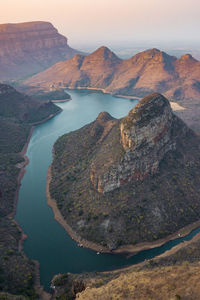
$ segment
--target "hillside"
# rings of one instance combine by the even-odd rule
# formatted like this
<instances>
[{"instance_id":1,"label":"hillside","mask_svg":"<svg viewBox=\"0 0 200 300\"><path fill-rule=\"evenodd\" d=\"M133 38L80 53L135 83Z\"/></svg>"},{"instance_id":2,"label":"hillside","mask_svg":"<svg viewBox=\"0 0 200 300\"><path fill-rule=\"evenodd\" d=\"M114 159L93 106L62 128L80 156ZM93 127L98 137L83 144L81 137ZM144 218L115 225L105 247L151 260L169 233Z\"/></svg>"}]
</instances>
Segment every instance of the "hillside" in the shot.
<instances>
[{"instance_id":1,"label":"hillside","mask_svg":"<svg viewBox=\"0 0 200 300\"><path fill-rule=\"evenodd\" d=\"M105 47L101 47L91 54L85 57L78 54L70 60L58 63L47 70L34 76L25 82L26 84L47 89L52 85L59 87L62 86L73 88L85 87L90 88L104 89L104 91L115 94L143 97L150 93L155 92L162 93L170 99L177 101L180 100L194 100L199 101L200 95L200 62L193 58L191 55L187 54L178 59L163 52L157 49L151 49L137 54L131 58L126 60L121 60L111 51Z\"/></svg>"},{"instance_id":2,"label":"hillside","mask_svg":"<svg viewBox=\"0 0 200 300\"><path fill-rule=\"evenodd\" d=\"M200 252L200 243L198 234L192 241L180 244L173 249L160 256L137 265L132 266L122 269L109 272L96 273L70 274L71 273L57 275L53 278L52 283L55 287L54 291L53 298L58 300L65 299L71 300L78 299L97 300L106 299L104 300L117 299L121 300L128 299L137 299L144 300L148 299L157 300L199 300L200 294L199 284L198 284L200 273L200 264L199 260Z\"/></svg>"},{"instance_id":3,"label":"hillside","mask_svg":"<svg viewBox=\"0 0 200 300\"><path fill-rule=\"evenodd\" d=\"M120 120L114 119L107 113L101 113L94 122L78 130L65 135L58 139L54 146L54 158L51 170L52 179L50 185L50 196L55 199L58 207L67 223L77 235L86 240L97 244L104 249L111 250L118 248L123 250L125 246L132 245L132 252L136 244L156 241L177 231L181 228L199 219L200 212L199 183L200 168L199 137L191 130L177 117L172 112L168 100L159 94L153 94L140 101L138 105L124 118Z\"/></svg>"},{"instance_id":4,"label":"hillside","mask_svg":"<svg viewBox=\"0 0 200 300\"><path fill-rule=\"evenodd\" d=\"M46 69L59 61L68 59L73 57L78 51L70 48L67 42L67 38L58 33L57 29L49 22L25 22L27 23L7 24L0 24L0 63L1 67L0 72L0 81L9 81L23 78L23 79Z\"/></svg>"},{"instance_id":5,"label":"hillside","mask_svg":"<svg viewBox=\"0 0 200 300\"><path fill-rule=\"evenodd\" d=\"M35 264L27 258L23 253L20 244L23 236L21 231L16 223L13 219L15 213L15 209L17 197L17 192L20 182L20 176L22 176L25 161L22 155L24 147L28 139L32 125L40 122L58 113L60 109L50 102L42 102L31 98L18 92L13 88L7 85L0 84L0 129L1 133L0 138L0 245L0 291L9 292L16 294L20 294L31 297L29 299L35 299L35 292L34 288L35 276Z\"/></svg>"}]
</instances>

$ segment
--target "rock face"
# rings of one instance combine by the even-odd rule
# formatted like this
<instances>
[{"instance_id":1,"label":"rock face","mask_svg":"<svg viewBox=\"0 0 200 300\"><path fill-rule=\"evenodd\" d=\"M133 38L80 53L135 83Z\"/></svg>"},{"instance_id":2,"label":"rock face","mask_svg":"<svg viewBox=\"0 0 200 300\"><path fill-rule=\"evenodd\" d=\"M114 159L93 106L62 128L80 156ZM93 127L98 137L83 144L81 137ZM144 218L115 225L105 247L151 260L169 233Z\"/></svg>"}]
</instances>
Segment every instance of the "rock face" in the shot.
<instances>
[{"instance_id":1,"label":"rock face","mask_svg":"<svg viewBox=\"0 0 200 300\"><path fill-rule=\"evenodd\" d=\"M54 146L55 157L52 166L52 180L50 184L50 192L66 221L76 233L87 240L94 242L112 249L125 244L135 244L140 242L151 241L162 238L199 219L200 215L200 170L199 137L191 130L176 116L172 112L168 100L160 94L155 93L142 99L136 107L130 111L128 115L120 120L114 119L107 113L101 113L94 122L76 131L60 137Z\"/></svg>"},{"instance_id":2,"label":"rock face","mask_svg":"<svg viewBox=\"0 0 200 300\"><path fill-rule=\"evenodd\" d=\"M176 140L173 139L171 128L173 121L173 115L169 103L165 98L158 94L155 94L150 97L143 99L138 106L129 112L129 115L120 122L121 143L125 152L123 159L116 165L112 165L105 173L101 174L102 170L100 169L95 169L95 163L91 172L92 174L91 179L95 188L96 188L98 192L108 192L132 181L138 180L142 180L149 174L153 175L158 171L159 163L168 151L176 149Z\"/></svg>"},{"instance_id":3,"label":"rock face","mask_svg":"<svg viewBox=\"0 0 200 300\"><path fill-rule=\"evenodd\" d=\"M131 58L126 60L121 60L111 51L105 47L101 47L93 53L85 57L79 55L70 60L56 64L47 70L29 79L26 83L29 85L34 85L46 88L53 84L58 87L61 84L67 87L73 88L84 87L99 88L111 93L142 97L148 94L156 91L161 93L173 100L194 99L199 101L200 95L200 62L193 58L191 55L187 54L179 59L156 49L151 49L137 54Z\"/></svg>"},{"instance_id":4,"label":"rock face","mask_svg":"<svg viewBox=\"0 0 200 300\"><path fill-rule=\"evenodd\" d=\"M29 23L9 24L4 24L0 25L0 65L1 63L0 78L1 81L6 80L18 79L26 77L42 71L61 60L65 60L74 57L72 56L79 52L69 47L67 43L67 38L59 34L56 28L54 28L52 24L47 22L27 22Z\"/></svg>"}]
</instances>

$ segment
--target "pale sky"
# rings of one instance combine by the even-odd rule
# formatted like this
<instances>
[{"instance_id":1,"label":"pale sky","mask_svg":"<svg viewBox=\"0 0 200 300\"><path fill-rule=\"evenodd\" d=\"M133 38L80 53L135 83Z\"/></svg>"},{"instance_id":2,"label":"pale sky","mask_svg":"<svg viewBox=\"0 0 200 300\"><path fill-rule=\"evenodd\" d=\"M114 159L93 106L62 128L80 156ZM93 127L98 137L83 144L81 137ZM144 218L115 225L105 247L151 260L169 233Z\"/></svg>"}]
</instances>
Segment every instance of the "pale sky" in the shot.
<instances>
[{"instance_id":1,"label":"pale sky","mask_svg":"<svg viewBox=\"0 0 200 300\"><path fill-rule=\"evenodd\" d=\"M38 20L49 21L63 34L68 37L70 46L76 46L89 43L106 44L109 42L144 41L154 40L155 41L195 41L199 40L200 19L200 0L0 0L0 23L13 23Z\"/></svg>"}]
</instances>

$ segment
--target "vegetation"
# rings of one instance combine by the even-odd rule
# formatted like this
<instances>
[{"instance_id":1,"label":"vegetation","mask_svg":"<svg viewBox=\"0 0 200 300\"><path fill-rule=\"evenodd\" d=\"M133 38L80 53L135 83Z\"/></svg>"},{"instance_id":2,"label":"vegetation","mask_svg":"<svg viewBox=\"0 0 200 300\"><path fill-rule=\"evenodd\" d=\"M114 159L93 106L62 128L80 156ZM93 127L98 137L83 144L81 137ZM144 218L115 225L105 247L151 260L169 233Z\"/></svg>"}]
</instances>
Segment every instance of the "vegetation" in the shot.
<instances>
[{"instance_id":1,"label":"vegetation","mask_svg":"<svg viewBox=\"0 0 200 300\"><path fill-rule=\"evenodd\" d=\"M90 180L94 174L106 174L107 169L113 166L123 158L123 149L120 142L120 120L98 120L76 131L59 138L54 147L54 159L52 167L52 179L50 185L50 192L67 223L82 237L90 241L95 242L110 249L129 244L134 245L141 242L151 242L164 237L195 221L199 220L200 216L199 180L200 174L199 139L190 129L185 130L182 121L176 118L172 127L172 138L176 140L177 146L176 150L168 152L159 164L159 172L155 174L146 176L143 180L133 181L124 185L110 192L102 193L97 192L94 180Z\"/></svg>"},{"instance_id":2,"label":"vegetation","mask_svg":"<svg viewBox=\"0 0 200 300\"><path fill-rule=\"evenodd\" d=\"M128 268L104 273L90 273L77 275L67 274L68 278L77 282L81 282L85 287L82 292L79 291L77 296L73 298L85 300L106 299L104 300L117 299L121 300L128 299L138 299L143 300L150 299L167 300L169 299L178 300L182 299L187 300L198 300L200 295L199 279L200 273L200 266L199 262L200 252L200 241L197 240L181 248L174 253L150 260L143 263L138 266L132 266ZM65 274L56 277L56 281L54 281L56 288L54 299L67 299L68 292L67 287L69 287L67 283L62 281L62 277L65 277Z\"/></svg>"},{"instance_id":3,"label":"vegetation","mask_svg":"<svg viewBox=\"0 0 200 300\"><path fill-rule=\"evenodd\" d=\"M71 96L67 93L66 93L64 89L60 89L56 90L46 92L41 90L40 90L37 92L33 94L33 97L39 100L70 100L71 98Z\"/></svg>"},{"instance_id":4,"label":"vegetation","mask_svg":"<svg viewBox=\"0 0 200 300\"><path fill-rule=\"evenodd\" d=\"M53 103L40 103L18 92L9 86L0 84L0 129L1 133L0 138L0 291L5 292L0 294L0 299L36 299L37 297L34 288L35 264L26 257L19 246L19 242L22 238L22 234L12 217L15 208L16 194L18 183L19 170L23 167L24 159L20 153L27 142L31 127L34 122L40 122L44 119L60 111ZM20 297L7 294L10 293L21 296Z\"/></svg>"}]
</instances>

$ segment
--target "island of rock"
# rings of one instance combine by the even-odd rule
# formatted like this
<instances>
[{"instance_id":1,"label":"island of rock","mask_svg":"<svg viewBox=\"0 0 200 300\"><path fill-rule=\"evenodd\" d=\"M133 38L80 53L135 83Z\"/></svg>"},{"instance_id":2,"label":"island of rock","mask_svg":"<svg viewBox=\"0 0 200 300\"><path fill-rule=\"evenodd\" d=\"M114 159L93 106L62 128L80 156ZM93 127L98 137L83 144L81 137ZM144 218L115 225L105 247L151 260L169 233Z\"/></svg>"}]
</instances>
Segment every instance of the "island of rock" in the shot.
<instances>
[{"instance_id":1,"label":"island of rock","mask_svg":"<svg viewBox=\"0 0 200 300\"><path fill-rule=\"evenodd\" d=\"M51 181L49 187L51 198L55 199L57 206L66 222L76 234L85 240L95 243L110 250L127 245L134 245L144 242L152 242L163 238L200 219L200 169L199 138L183 121L173 114L168 100L160 94L154 93L141 100L136 107L131 110L127 116L120 120L112 118L107 112L100 113L96 120L80 129L60 137L54 145L54 158L51 168Z\"/></svg>"}]
</instances>

